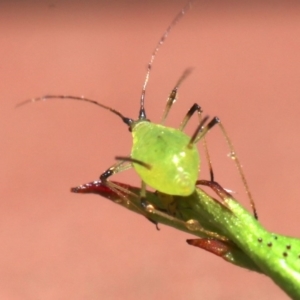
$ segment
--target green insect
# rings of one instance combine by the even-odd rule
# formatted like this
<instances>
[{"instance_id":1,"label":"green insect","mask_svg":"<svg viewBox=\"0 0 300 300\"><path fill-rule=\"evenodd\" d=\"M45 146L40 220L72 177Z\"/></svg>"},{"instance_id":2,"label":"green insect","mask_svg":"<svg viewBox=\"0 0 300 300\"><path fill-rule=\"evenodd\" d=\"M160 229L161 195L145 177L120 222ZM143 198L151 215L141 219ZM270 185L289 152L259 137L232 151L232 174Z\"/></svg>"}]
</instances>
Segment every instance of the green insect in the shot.
<instances>
[{"instance_id":1,"label":"green insect","mask_svg":"<svg viewBox=\"0 0 300 300\"><path fill-rule=\"evenodd\" d=\"M300 240L268 232L225 190L215 182L208 153L207 158L211 173L210 181L198 180L200 167L200 157L196 144L201 140L205 141L205 136L212 127L218 124L229 147L231 155L235 162L249 197L255 217L257 217L255 206L237 156L225 130L219 119L215 117L209 123L206 118L202 118L202 111L199 105L195 103L190 109L177 129L166 127L164 123L172 106L176 99L178 88L191 71L187 70L178 81L169 96L160 124L151 123L146 116L145 105L145 95L150 73L155 56L171 30L188 10L192 4L191 0L179 13L163 35L151 56L141 97L138 119L134 120L126 117L116 110L93 100L81 97L56 95L49 95L24 102L25 103L55 98L76 100L89 102L110 111L122 119L132 133L133 143L130 155L125 157L121 156L116 157L119 161L102 174L99 181L73 188L72 192L83 193L96 193L115 201L121 205L141 214L155 223L163 223L198 236L199 239L189 239L188 243L214 253L230 262L248 269L265 274L271 278L294 299L300 299ZM112 175L129 169L133 167L142 180L142 189L136 188L120 184L109 180ZM199 117L199 124L191 137L182 132L190 119L196 112ZM201 184L211 187L219 196L221 200L217 201L196 186ZM146 192L146 185L154 188L157 192ZM174 209L169 208L172 203L177 204ZM175 217L173 211L178 212Z\"/></svg>"},{"instance_id":2,"label":"green insect","mask_svg":"<svg viewBox=\"0 0 300 300\"><path fill-rule=\"evenodd\" d=\"M146 89L154 60L161 45L162 45L172 29L190 8L193 1L189 1L174 19L162 36L154 50L149 61L146 76L141 95L138 119L136 120L126 117L118 111L94 100L82 97L58 95L48 95L26 101L21 104L55 98L76 100L88 102L94 104L111 112L119 117L128 127L130 132L132 133L133 143L130 156L116 156L118 162L109 168L100 175L101 182L115 192L129 205L133 205L126 194L128 191L110 181L109 178L115 174L133 168L141 178L142 184L142 188L138 196L141 200L138 209L145 212L146 217L148 208L146 200L146 187L149 186L156 190L167 198L166 202L170 202L166 205L167 212L171 210L173 196L188 196L195 192L197 182L200 168L200 156L196 144L203 139L210 129L218 124L222 131L229 146L231 155L237 166L249 197L254 214L256 216L255 206L253 201L238 159L223 126L220 122L219 118L215 117L209 122L207 117L202 118L202 112L201 108L197 103L193 104L185 116L178 129L167 127L164 123L172 106L176 99L178 89L183 81L189 74L191 70L186 70L180 78L171 92L168 98L166 106L162 117L161 124L157 124L151 123L146 114L145 105L145 99ZM196 112L199 117L199 124L191 137L183 132L190 119ZM208 159L211 172L211 181L214 181L210 160Z\"/></svg>"}]
</instances>

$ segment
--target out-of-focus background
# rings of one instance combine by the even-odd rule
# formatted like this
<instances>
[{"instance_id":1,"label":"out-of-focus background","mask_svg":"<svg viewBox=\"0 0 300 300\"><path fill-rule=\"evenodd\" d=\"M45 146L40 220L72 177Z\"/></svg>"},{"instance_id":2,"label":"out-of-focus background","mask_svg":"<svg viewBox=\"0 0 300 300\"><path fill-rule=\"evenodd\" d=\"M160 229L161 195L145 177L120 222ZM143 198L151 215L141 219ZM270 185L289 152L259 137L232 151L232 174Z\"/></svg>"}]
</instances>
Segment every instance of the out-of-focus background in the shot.
<instances>
[{"instance_id":1,"label":"out-of-focus background","mask_svg":"<svg viewBox=\"0 0 300 300\"><path fill-rule=\"evenodd\" d=\"M140 93L151 52L171 20L184 5L186 1L49 1L0 1L0 89L1 97L0 222L0 299L156 299L287 299L286 295L266 277L231 265L210 254L187 245L185 239L192 237L162 225L159 233L150 222L96 195L76 195L69 192L70 187L94 180L113 163L115 155L129 155L132 139L125 125L115 116L90 104L73 101L56 100L31 104L15 109L16 104L26 99L51 93L81 95L95 99L120 110L127 116L135 118L138 113ZM150 79L146 97L147 116L155 122L159 122L168 94L186 67L193 67L194 71L180 88L179 98L170 115L167 124L174 127L178 125L194 101L200 103L206 114L219 116L226 127L241 160L257 205L260 220L265 227L274 232L299 237L300 201L299 183L300 69L300 7L296 1L196 1L193 8L175 28L157 56ZM249 208L237 171L227 155L229 151L217 127L208 137L216 178L223 186L236 191L235 196ZM131 171L114 177L118 181L139 185L138 177ZM203 157L203 172L198 176L203 179L208 178L206 162ZM195 117L187 131L191 134L197 123Z\"/></svg>"}]
</instances>

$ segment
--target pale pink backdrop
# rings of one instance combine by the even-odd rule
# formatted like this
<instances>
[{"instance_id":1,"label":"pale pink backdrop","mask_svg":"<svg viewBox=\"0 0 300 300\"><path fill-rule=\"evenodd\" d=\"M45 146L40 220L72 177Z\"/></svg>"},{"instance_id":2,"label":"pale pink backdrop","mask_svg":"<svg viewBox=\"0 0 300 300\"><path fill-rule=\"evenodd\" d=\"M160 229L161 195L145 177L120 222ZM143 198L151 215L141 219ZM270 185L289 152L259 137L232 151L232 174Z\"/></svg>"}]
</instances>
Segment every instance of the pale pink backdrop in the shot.
<instances>
[{"instance_id":1,"label":"pale pink backdrop","mask_svg":"<svg viewBox=\"0 0 300 300\"><path fill-rule=\"evenodd\" d=\"M137 117L141 88L150 54L163 32L186 1L0 1L0 27L1 159L0 178L1 182L0 239L0 299L206 299L287 299L286 295L266 277L233 266L210 254L187 245L184 241L191 236L163 226L159 233L151 223L96 195L76 195L69 192L70 187L96 179L114 160L114 155L126 155L130 153L131 137L127 129L116 116L88 104L69 101L56 101L34 104L15 109L17 103L28 98L49 93L84 95L115 107L130 117ZM182 86L179 99L171 113L168 124L177 127L184 114L194 102L200 103L208 115L221 117L239 154L258 208L260 220L270 231L299 237L300 201L299 195L300 57L300 7L291 1L196 1L194 7L174 30L157 56L147 91L146 106L149 118L157 123L160 119L167 95L186 67L193 67L194 71ZM219 132L216 128L210 135L209 142L217 179L223 186L237 191L236 197L249 207L236 170L227 156L228 150ZM140 181L132 171L115 178L120 181L137 185ZM197 124L194 120L189 128L190 133ZM208 178L205 171L200 174L200 178Z\"/></svg>"}]
</instances>

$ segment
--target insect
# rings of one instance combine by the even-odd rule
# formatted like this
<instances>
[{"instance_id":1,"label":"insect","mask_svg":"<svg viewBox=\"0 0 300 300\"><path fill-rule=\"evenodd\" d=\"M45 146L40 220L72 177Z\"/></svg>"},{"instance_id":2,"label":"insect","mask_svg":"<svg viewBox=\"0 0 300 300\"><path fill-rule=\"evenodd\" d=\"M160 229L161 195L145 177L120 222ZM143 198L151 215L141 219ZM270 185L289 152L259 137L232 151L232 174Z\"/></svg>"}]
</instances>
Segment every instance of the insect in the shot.
<instances>
[{"instance_id":1,"label":"insect","mask_svg":"<svg viewBox=\"0 0 300 300\"><path fill-rule=\"evenodd\" d=\"M151 123L146 114L145 101L146 89L154 60L159 49L166 39L173 28L190 8L193 1L189 1L174 19L161 37L152 54L148 64L147 71L141 94L139 112L137 121L125 116L117 110L91 99L83 97L64 95L48 95L28 100L20 104L57 98L62 99L69 99L88 102L107 110L118 116L128 127L133 139L133 144L130 155L126 156L116 156L117 163L110 167L100 175L101 182L119 195L121 199L129 205L134 205L126 195L127 190L109 180L112 175L133 168L142 180L142 188L138 196L140 199L140 205L136 208L141 211L145 211L144 214L148 219L147 210L149 207L146 200L146 187L149 186L165 196L171 206L173 196L188 196L195 192L197 182L200 168L200 156L197 147L197 143L205 138L205 136L214 125L219 125L229 147L231 155L235 162L242 179L251 203L252 208L255 216L257 216L255 206L244 175L242 169L231 142L219 118L215 117L208 121L208 117L202 118L202 109L197 103L193 104L183 119L178 129L168 127L164 125L165 121L172 106L175 101L179 87L184 80L189 74L191 70L186 70L180 78L169 95L165 109L160 124ZM183 132L188 122L196 112L199 118L199 124L191 137ZM209 155L207 155L210 166L211 174L211 181L215 181L211 166Z\"/></svg>"}]
</instances>

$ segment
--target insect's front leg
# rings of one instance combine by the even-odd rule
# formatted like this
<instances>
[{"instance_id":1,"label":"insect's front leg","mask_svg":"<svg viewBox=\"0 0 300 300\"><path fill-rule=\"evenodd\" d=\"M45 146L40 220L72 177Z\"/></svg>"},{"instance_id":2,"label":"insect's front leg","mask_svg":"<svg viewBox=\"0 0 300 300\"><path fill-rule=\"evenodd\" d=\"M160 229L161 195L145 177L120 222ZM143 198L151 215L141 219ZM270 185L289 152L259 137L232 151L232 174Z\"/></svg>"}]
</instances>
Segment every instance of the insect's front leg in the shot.
<instances>
[{"instance_id":1,"label":"insect's front leg","mask_svg":"<svg viewBox=\"0 0 300 300\"><path fill-rule=\"evenodd\" d=\"M159 230L157 221L152 220L150 216L155 212L155 208L147 202L146 197L146 184L142 181L142 187L139 194L132 193L127 189L123 187L108 180L108 178L116 174L127 170L133 167L132 162L132 158L131 160L129 157L113 165L100 175L100 179L103 185L106 186L116 193L120 198L119 198L122 203L126 203L127 206L133 206L138 212L146 217L151 223L155 224L156 228ZM130 201L129 196L132 196L138 199L141 205L140 206ZM119 159L121 157L116 157Z\"/></svg>"},{"instance_id":2,"label":"insect's front leg","mask_svg":"<svg viewBox=\"0 0 300 300\"><path fill-rule=\"evenodd\" d=\"M131 203L126 196L129 192L128 190L108 180L108 178L116 174L132 168L132 164L128 162L124 161L120 161L122 162L118 162L109 168L104 172L100 175L100 179L103 185L106 186L120 196L120 201L124 201L128 205Z\"/></svg>"}]
</instances>

